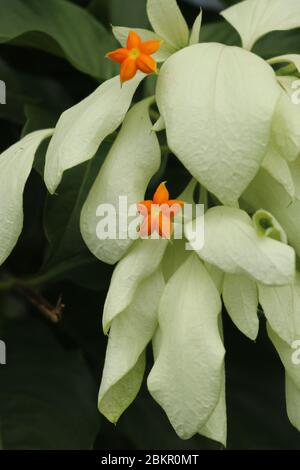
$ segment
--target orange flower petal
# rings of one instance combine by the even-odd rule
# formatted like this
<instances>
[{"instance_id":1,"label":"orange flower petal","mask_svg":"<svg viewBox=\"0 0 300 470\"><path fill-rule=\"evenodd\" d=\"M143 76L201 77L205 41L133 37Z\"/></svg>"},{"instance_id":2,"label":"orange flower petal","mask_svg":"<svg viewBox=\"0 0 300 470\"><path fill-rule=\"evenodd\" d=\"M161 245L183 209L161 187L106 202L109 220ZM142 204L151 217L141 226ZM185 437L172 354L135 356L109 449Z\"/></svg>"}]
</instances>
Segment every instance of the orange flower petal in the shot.
<instances>
[{"instance_id":1,"label":"orange flower petal","mask_svg":"<svg viewBox=\"0 0 300 470\"><path fill-rule=\"evenodd\" d=\"M159 235L164 238L169 239L171 238L171 235L173 227L172 223L169 217L167 217L162 213L160 213L159 222Z\"/></svg>"},{"instance_id":2,"label":"orange flower petal","mask_svg":"<svg viewBox=\"0 0 300 470\"><path fill-rule=\"evenodd\" d=\"M106 54L106 58L107 57L116 62L121 64L122 62L128 58L128 54L129 54L128 50L124 48L120 48Z\"/></svg>"},{"instance_id":3,"label":"orange flower petal","mask_svg":"<svg viewBox=\"0 0 300 470\"><path fill-rule=\"evenodd\" d=\"M172 218L177 215L181 212L183 206L182 201L176 200L170 200L160 205L160 209L162 213L166 216L170 218Z\"/></svg>"},{"instance_id":4,"label":"orange flower petal","mask_svg":"<svg viewBox=\"0 0 300 470\"><path fill-rule=\"evenodd\" d=\"M166 187L165 182L162 182L158 187L154 195L153 199L153 203L156 204L161 204L166 203L169 199L169 193Z\"/></svg>"},{"instance_id":5,"label":"orange flower petal","mask_svg":"<svg viewBox=\"0 0 300 470\"><path fill-rule=\"evenodd\" d=\"M136 60L136 64L138 69L142 71L144 73L149 74L153 73L157 71L157 64L155 60L151 57L148 55L141 53Z\"/></svg>"},{"instance_id":6,"label":"orange flower petal","mask_svg":"<svg viewBox=\"0 0 300 470\"><path fill-rule=\"evenodd\" d=\"M160 47L162 43L162 41L160 40L150 40L143 42L140 46L140 51L145 54L148 55L155 54L153 53L157 52Z\"/></svg>"},{"instance_id":7,"label":"orange flower petal","mask_svg":"<svg viewBox=\"0 0 300 470\"><path fill-rule=\"evenodd\" d=\"M132 49L136 48L139 49L141 44L141 40L139 36L136 32L131 31L128 36L127 43L127 49Z\"/></svg>"},{"instance_id":8,"label":"orange flower petal","mask_svg":"<svg viewBox=\"0 0 300 470\"><path fill-rule=\"evenodd\" d=\"M149 235L151 235L151 217L146 216L143 222L140 227L139 232L139 233L141 237L145 237Z\"/></svg>"},{"instance_id":9,"label":"orange flower petal","mask_svg":"<svg viewBox=\"0 0 300 470\"><path fill-rule=\"evenodd\" d=\"M171 216L175 216L180 213L184 205L184 201L178 200L169 200L167 203L170 209Z\"/></svg>"},{"instance_id":10,"label":"orange flower petal","mask_svg":"<svg viewBox=\"0 0 300 470\"><path fill-rule=\"evenodd\" d=\"M151 207L153 203L152 200L146 200L139 203L138 204L138 210L140 214L146 216L146 215L151 213Z\"/></svg>"},{"instance_id":11,"label":"orange flower petal","mask_svg":"<svg viewBox=\"0 0 300 470\"><path fill-rule=\"evenodd\" d=\"M127 81L133 78L135 75L137 71L136 60L129 57L123 61L121 65L120 74L120 78L122 83Z\"/></svg>"},{"instance_id":12,"label":"orange flower petal","mask_svg":"<svg viewBox=\"0 0 300 470\"><path fill-rule=\"evenodd\" d=\"M142 224L141 224L139 232L140 236L144 237L148 235L149 236L153 233L155 232L159 233L159 216L157 215L153 215L153 214L150 216L146 216Z\"/></svg>"}]
</instances>

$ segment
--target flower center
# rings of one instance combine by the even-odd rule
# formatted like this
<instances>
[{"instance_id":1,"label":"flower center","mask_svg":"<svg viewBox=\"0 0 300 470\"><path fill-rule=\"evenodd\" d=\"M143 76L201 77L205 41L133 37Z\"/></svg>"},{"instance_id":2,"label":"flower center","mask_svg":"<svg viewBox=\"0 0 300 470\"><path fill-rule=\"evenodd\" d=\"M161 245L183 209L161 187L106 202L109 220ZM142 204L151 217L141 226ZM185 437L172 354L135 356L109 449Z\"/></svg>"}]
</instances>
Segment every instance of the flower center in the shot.
<instances>
[{"instance_id":1,"label":"flower center","mask_svg":"<svg viewBox=\"0 0 300 470\"><path fill-rule=\"evenodd\" d=\"M138 48L134 48L132 49L131 49L129 53L129 57L133 59L137 59L140 54L140 52Z\"/></svg>"}]
</instances>

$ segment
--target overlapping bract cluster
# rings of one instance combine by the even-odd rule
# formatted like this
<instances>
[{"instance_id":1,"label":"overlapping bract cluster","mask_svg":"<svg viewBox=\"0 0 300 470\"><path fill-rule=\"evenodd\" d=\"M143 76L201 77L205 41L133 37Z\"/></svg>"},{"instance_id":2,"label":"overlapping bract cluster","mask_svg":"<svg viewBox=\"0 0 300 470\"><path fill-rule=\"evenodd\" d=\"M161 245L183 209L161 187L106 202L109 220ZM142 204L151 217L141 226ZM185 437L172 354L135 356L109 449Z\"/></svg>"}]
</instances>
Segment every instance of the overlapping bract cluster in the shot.
<instances>
[{"instance_id":1,"label":"overlapping bract cluster","mask_svg":"<svg viewBox=\"0 0 300 470\"><path fill-rule=\"evenodd\" d=\"M224 11L222 16L237 29L242 39L243 48L214 43L199 43L201 13L190 32L175 0L147 0L148 15L154 31L116 27L112 30L124 49L129 34L138 34L142 41L163 41L152 57L156 62L165 62L159 72L155 97L143 100L128 110L137 87L145 77L137 63L131 70L133 78L120 86L120 78L116 77L102 84L94 93L62 115L56 127L46 155L45 181L50 192L54 193L61 180L64 171L92 157L105 138L123 124L84 205L81 218L81 233L88 247L102 261L113 264L117 262L106 301L103 317L104 332L110 334L99 398L99 410L114 423L135 398L144 376L146 347L152 339L155 362L148 378L148 388L153 397L164 409L178 435L185 439L199 433L226 444L226 421L224 351L222 336L221 299L236 326L251 339L256 339L259 325L257 314L258 302L262 307L267 319L269 335L279 353L287 374L287 408L291 422L299 429L300 371L291 361L291 343L300 337L300 276L295 267L296 256L300 256L300 108L293 101L295 75L282 76L271 67L273 63L292 63L299 72L300 57L290 54L266 62L250 51L259 38L271 31L300 27L300 3L293 0L247 0ZM179 199L192 203L194 186L197 181L221 202L205 212L205 242L203 248L186 252L184 241L152 240L99 240L96 235L96 208L103 203L117 204L119 195L127 196L129 203L136 203L143 200L149 182L160 166L160 148L156 132L165 128L169 147L194 178ZM6 179L13 170L11 154L30 169L37 144L52 131L30 136L0 156L1 177ZM2 262L10 252L21 229L5 223L0 228ZM25 183L16 172L10 191L20 195ZM154 129L149 114L149 108L155 101L161 116ZM10 221L22 210L20 196L10 208ZM193 220L185 228L185 237L193 248Z\"/></svg>"}]
</instances>

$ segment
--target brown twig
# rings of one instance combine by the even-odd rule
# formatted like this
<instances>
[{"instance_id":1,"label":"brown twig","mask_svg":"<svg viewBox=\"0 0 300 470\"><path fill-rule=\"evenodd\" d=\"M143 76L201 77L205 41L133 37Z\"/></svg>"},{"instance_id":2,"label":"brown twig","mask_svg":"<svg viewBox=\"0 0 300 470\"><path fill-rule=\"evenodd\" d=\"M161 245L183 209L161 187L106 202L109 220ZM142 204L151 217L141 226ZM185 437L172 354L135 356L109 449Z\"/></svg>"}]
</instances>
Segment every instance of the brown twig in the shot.
<instances>
[{"instance_id":1,"label":"brown twig","mask_svg":"<svg viewBox=\"0 0 300 470\"><path fill-rule=\"evenodd\" d=\"M17 283L14 288L18 292L24 296L37 310L49 320L54 323L58 323L61 319L63 310L65 306L62 302L62 296L60 296L55 306L49 303L47 299L46 299L41 295L32 289L20 283Z\"/></svg>"}]
</instances>

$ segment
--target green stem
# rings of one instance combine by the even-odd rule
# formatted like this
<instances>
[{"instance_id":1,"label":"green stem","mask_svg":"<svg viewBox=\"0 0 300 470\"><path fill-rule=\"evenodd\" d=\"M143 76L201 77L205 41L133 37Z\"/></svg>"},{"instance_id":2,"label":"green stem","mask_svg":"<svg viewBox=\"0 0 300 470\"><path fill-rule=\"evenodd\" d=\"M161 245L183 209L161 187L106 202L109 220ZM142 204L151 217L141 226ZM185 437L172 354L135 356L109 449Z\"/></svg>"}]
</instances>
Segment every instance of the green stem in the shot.
<instances>
[{"instance_id":1,"label":"green stem","mask_svg":"<svg viewBox=\"0 0 300 470\"><path fill-rule=\"evenodd\" d=\"M81 258L83 257L77 257L63 262L57 265L45 272L36 276L30 277L31 278L26 278L21 281L23 285L30 287L39 287L43 285L51 283L60 278L65 274L74 269L82 267L88 265L95 260L91 257Z\"/></svg>"},{"instance_id":2,"label":"green stem","mask_svg":"<svg viewBox=\"0 0 300 470\"><path fill-rule=\"evenodd\" d=\"M0 292L3 292L11 290L15 288L19 285L26 287L35 288L40 287L53 282L60 278L65 274L74 269L82 267L87 265L94 261L92 257L77 257L63 262L51 268L46 272L30 277L22 279L13 278L13 277L5 281L0 282Z\"/></svg>"}]
</instances>

